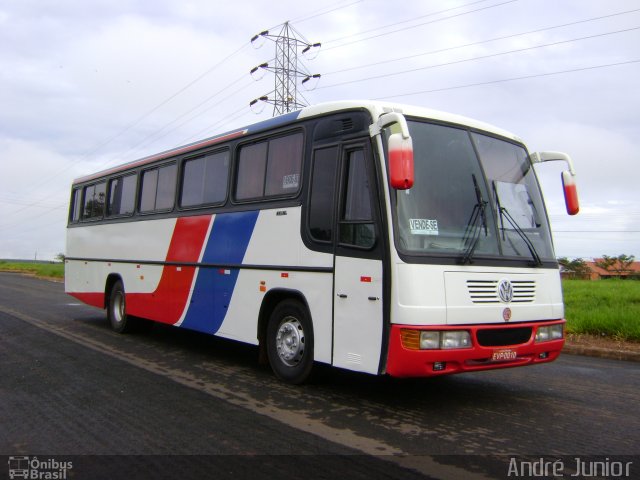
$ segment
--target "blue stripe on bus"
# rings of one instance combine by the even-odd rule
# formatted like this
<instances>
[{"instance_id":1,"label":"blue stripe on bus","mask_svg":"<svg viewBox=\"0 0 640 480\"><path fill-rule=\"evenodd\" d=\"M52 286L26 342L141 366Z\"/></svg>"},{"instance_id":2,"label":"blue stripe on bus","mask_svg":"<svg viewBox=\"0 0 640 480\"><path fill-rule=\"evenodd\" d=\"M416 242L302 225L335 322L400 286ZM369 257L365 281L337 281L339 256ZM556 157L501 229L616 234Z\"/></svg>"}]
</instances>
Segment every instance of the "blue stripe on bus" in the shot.
<instances>
[{"instance_id":1,"label":"blue stripe on bus","mask_svg":"<svg viewBox=\"0 0 640 480\"><path fill-rule=\"evenodd\" d=\"M181 326L191 329L209 333L216 333L225 318L239 273L238 269L199 268L197 277L187 314ZM216 215L207 243L202 260L203 263L225 264L241 264L244 257L256 223L259 212L255 211L221 214Z\"/></svg>"}]
</instances>

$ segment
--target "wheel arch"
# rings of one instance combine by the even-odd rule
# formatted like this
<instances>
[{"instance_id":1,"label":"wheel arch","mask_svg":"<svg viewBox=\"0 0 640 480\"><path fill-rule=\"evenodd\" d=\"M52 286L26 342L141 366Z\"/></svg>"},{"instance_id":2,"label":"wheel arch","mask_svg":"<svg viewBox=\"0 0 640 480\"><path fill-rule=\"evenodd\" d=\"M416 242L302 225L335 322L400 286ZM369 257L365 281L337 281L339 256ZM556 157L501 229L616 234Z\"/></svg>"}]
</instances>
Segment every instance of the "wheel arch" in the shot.
<instances>
[{"instance_id":1,"label":"wheel arch","mask_svg":"<svg viewBox=\"0 0 640 480\"><path fill-rule=\"evenodd\" d=\"M116 273L110 273L107 277L105 284L105 288L104 303L103 308L106 309L109 304L110 297L112 288L114 284L118 281L122 282L124 287L124 283L120 274Z\"/></svg>"},{"instance_id":2,"label":"wheel arch","mask_svg":"<svg viewBox=\"0 0 640 480\"><path fill-rule=\"evenodd\" d=\"M303 305L307 312L313 328L313 320L307 300L303 293L298 290L292 289L276 288L268 291L265 295L261 304L258 317L257 336L259 348L259 355L260 363L268 364L266 345L267 327L272 313L278 304L285 300L297 300Z\"/></svg>"}]
</instances>

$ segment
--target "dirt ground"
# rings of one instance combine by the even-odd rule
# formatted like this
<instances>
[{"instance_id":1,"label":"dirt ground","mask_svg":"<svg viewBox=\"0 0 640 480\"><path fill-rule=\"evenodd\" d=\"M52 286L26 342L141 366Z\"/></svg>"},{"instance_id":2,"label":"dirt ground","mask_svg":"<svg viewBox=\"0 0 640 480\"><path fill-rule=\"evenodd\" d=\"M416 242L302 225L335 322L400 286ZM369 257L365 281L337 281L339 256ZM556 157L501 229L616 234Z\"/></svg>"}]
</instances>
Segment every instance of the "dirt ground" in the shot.
<instances>
[{"instance_id":1,"label":"dirt ground","mask_svg":"<svg viewBox=\"0 0 640 480\"><path fill-rule=\"evenodd\" d=\"M566 343L563 351L566 353L582 354L607 358L640 361L640 343L634 342L624 341L610 337L604 336L581 334L567 334Z\"/></svg>"},{"instance_id":2,"label":"dirt ground","mask_svg":"<svg viewBox=\"0 0 640 480\"><path fill-rule=\"evenodd\" d=\"M606 336L591 335L585 334L568 334L566 339L567 345L586 346L611 349L625 351L640 352L640 343L618 340L614 338Z\"/></svg>"}]
</instances>

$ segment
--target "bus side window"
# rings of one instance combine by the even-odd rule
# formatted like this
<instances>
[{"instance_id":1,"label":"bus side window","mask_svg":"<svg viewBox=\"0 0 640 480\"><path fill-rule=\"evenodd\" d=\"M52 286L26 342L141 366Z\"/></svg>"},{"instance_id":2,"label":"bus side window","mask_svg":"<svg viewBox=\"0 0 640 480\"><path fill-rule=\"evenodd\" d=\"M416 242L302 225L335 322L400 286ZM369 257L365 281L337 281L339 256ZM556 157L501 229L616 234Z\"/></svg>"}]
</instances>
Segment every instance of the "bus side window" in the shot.
<instances>
[{"instance_id":1,"label":"bus side window","mask_svg":"<svg viewBox=\"0 0 640 480\"><path fill-rule=\"evenodd\" d=\"M98 220L102 218L105 211L106 183L105 181L90 185L84 188L84 198L82 218L86 220Z\"/></svg>"},{"instance_id":2,"label":"bus side window","mask_svg":"<svg viewBox=\"0 0 640 480\"><path fill-rule=\"evenodd\" d=\"M300 131L295 133L248 145L242 146L239 152L235 192L235 200L243 201L261 200L281 196L293 197L297 195L300 189L300 178L303 148L303 135Z\"/></svg>"},{"instance_id":3,"label":"bus side window","mask_svg":"<svg viewBox=\"0 0 640 480\"><path fill-rule=\"evenodd\" d=\"M143 172L142 177L142 183L140 199L140 211L144 212L148 212L164 210L172 210L174 203L177 169L176 163L149 170Z\"/></svg>"},{"instance_id":4,"label":"bus side window","mask_svg":"<svg viewBox=\"0 0 640 480\"><path fill-rule=\"evenodd\" d=\"M375 230L372 212L369 182L365 162L364 149L347 151L345 166L345 182L343 188L343 196L341 210L339 230L339 243L369 249L375 245Z\"/></svg>"},{"instance_id":5,"label":"bus side window","mask_svg":"<svg viewBox=\"0 0 640 480\"><path fill-rule=\"evenodd\" d=\"M204 205L220 204L224 202L227 196L227 188L229 169L229 150L214 153L188 160L184 163L180 207L194 207Z\"/></svg>"},{"instance_id":6,"label":"bus side window","mask_svg":"<svg viewBox=\"0 0 640 480\"><path fill-rule=\"evenodd\" d=\"M339 158L338 147L331 147L322 149L316 150L314 154L312 173L308 223L311 236L314 240L322 242L330 242L333 240L334 206L334 198L338 160Z\"/></svg>"},{"instance_id":7,"label":"bus side window","mask_svg":"<svg viewBox=\"0 0 640 480\"><path fill-rule=\"evenodd\" d=\"M109 183L109 196L107 208L107 216L126 215L130 215L134 212L137 175L135 174L112 179Z\"/></svg>"},{"instance_id":8,"label":"bus side window","mask_svg":"<svg viewBox=\"0 0 640 480\"><path fill-rule=\"evenodd\" d=\"M266 166L268 142L262 142L260 143L244 146L240 150L236 183L235 196L237 200L245 200L256 199L262 197L264 190L264 182Z\"/></svg>"},{"instance_id":9,"label":"bus side window","mask_svg":"<svg viewBox=\"0 0 640 480\"><path fill-rule=\"evenodd\" d=\"M76 223L80 220L81 208L81 189L77 188L73 190L72 197L69 219L70 223Z\"/></svg>"},{"instance_id":10,"label":"bus side window","mask_svg":"<svg viewBox=\"0 0 640 480\"><path fill-rule=\"evenodd\" d=\"M268 159L267 163L264 195L268 197L280 195L293 195L297 193L299 189L303 146L303 134L301 132L281 137L270 140L269 145Z\"/></svg>"}]
</instances>

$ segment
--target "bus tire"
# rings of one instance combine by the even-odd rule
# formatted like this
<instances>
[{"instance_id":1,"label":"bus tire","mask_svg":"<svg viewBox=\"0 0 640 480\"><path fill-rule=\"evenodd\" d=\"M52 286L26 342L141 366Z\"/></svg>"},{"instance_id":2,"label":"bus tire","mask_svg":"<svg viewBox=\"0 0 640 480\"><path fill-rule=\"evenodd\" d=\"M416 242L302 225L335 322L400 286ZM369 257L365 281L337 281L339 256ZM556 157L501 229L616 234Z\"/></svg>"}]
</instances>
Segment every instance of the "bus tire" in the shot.
<instances>
[{"instance_id":1,"label":"bus tire","mask_svg":"<svg viewBox=\"0 0 640 480\"><path fill-rule=\"evenodd\" d=\"M307 380L313 367L314 347L313 329L311 319L305 306L297 300L284 300L278 304L271 314L267 329L267 353L270 365L277 378L290 384L300 384Z\"/></svg>"},{"instance_id":2,"label":"bus tire","mask_svg":"<svg viewBox=\"0 0 640 480\"><path fill-rule=\"evenodd\" d=\"M117 280L112 286L107 307L107 316L113 330L119 333L126 333L132 330L133 323L132 318L129 317L126 312L126 300L124 287L121 280Z\"/></svg>"}]
</instances>

